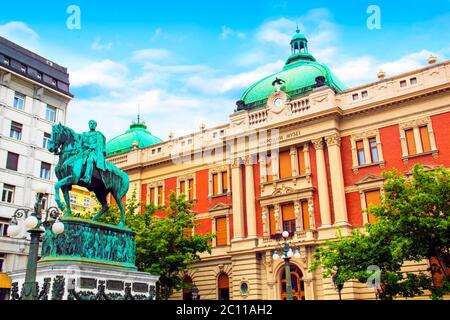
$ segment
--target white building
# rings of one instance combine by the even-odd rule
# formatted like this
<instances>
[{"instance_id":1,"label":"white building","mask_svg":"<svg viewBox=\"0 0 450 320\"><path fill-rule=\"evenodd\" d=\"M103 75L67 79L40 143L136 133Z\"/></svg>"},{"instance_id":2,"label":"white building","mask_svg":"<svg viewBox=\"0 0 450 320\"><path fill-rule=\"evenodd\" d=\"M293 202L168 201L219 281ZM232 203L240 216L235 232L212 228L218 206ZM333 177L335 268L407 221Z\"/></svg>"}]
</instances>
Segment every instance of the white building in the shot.
<instances>
[{"instance_id":1,"label":"white building","mask_svg":"<svg viewBox=\"0 0 450 320\"><path fill-rule=\"evenodd\" d=\"M13 239L6 237L7 226L10 222L13 214L18 208L33 208L37 191L45 191L47 195L46 207L54 205L54 184L56 180L54 173L54 168L58 158L49 152L46 147L51 134L53 124L58 122L65 123L67 106L73 97L69 89L69 76L65 68L15 44L4 38L0 37L0 272L10 272L16 270L25 269L28 250L28 240L22 239ZM28 233L23 232L23 237Z\"/></svg>"}]
</instances>

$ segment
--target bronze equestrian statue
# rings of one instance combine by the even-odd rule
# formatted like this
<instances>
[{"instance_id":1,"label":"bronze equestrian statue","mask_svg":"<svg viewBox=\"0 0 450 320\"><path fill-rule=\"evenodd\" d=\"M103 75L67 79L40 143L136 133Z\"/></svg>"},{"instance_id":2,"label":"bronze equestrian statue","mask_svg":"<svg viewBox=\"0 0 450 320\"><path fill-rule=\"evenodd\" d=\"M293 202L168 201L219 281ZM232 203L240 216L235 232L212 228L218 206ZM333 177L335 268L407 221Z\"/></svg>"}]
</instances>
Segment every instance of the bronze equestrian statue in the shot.
<instances>
[{"instance_id":1,"label":"bronze equestrian statue","mask_svg":"<svg viewBox=\"0 0 450 320\"><path fill-rule=\"evenodd\" d=\"M129 188L129 179L127 174L122 171L113 164L105 160L106 153L105 150L106 139L102 133L96 130L97 123L93 119L89 123L90 131L82 134L77 134L71 129L59 123L52 127L52 134L48 146L49 151L59 156L59 161L54 170L59 181L55 185L55 200L60 210L66 209L65 216L71 216L69 192L73 185L79 185L95 193L96 197L102 206L101 210L92 220L97 220L108 210L107 195L111 192L118 205L121 215L120 227L124 227L125 219L124 207L122 199L126 194ZM62 190L65 204L61 201L60 194L60 190Z\"/></svg>"}]
</instances>

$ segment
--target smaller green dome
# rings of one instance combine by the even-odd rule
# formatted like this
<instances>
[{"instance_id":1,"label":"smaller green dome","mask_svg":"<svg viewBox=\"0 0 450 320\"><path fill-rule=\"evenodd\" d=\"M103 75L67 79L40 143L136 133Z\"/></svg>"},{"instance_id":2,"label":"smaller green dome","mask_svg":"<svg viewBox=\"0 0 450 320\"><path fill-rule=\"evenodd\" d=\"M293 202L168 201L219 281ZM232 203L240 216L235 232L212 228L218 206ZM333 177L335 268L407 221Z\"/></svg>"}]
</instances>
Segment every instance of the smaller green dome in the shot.
<instances>
[{"instance_id":1,"label":"smaller green dome","mask_svg":"<svg viewBox=\"0 0 450 320\"><path fill-rule=\"evenodd\" d=\"M106 145L106 150L107 156L113 156L125 153L131 151L135 147L141 149L163 142L162 140L157 137L152 135L147 129L147 126L138 120L138 122L130 125L130 129L123 134L116 137L110 140Z\"/></svg>"}]
</instances>

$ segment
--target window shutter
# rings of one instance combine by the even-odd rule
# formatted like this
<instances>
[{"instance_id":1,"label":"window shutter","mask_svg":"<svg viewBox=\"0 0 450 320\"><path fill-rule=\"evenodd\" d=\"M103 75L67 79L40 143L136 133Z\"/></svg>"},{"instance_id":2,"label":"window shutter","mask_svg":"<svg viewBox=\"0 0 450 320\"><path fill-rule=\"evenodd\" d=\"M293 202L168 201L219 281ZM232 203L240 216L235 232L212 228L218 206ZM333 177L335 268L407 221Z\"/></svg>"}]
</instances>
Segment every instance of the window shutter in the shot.
<instances>
[{"instance_id":1,"label":"window shutter","mask_svg":"<svg viewBox=\"0 0 450 320\"><path fill-rule=\"evenodd\" d=\"M405 134L407 143L408 153L409 155L413 155L417 153L415 143L414 134L413 129L408 129L410 130L405 130Z\"/></svg>"},{"instance_id":2,"label":"window shutter","mask_svg":"<svg viewBox=\"0 0 450 320\"><path fill-rule=\"evenodd\" d=\"M227 228L226 217L216 218L216 245L218 246L227 245Z\"/></svg>"},{"instance_id":3,"label":"window shutter","mask_svg":"<svg viewBox=\"0 0 450 320\"><path fill-rule=\"evenodd\" d=\"M195 199L194 198L194 181L195 180L191 179L188 181L189 187L188 185L189 189L189 200Z\"/></svg>"},{"instance_id":4,"label":"window shutter","mask_svg":"<svg viewBox=\"0 0 450 320\"><path fill-rule=\"evenodd\" d=\"M163 203L163 188L162 186L158 186L158 205L162 205Z\"/></svg>"},{"instance_id":5,"label":"window shutter","mask_svg":"<svg viewBox=\"0 0 450 320\"><path fill-rule=\"evenodd\" d=\"M431 151L431 146L429 137L428 128L427 126L424 126L419 128L420 132L421 142L422 142L423 152L427 152Z\"/></svg>"},{"instance_id":6,"label":"window shutter","mask_svg":"<svg viewBox=\"0 0 450 320\"><path fill-rule=\"evenodd\" d=\"M213 195L217 195L218 193L218 174L216 173L214 174L213 175Z\"/></svg>"},{"instance_id":7,"label":"window shutter","mask_svg":"<svg viewBox=\"0 0 450 320\"><path fill-rule=\"evenodd\" d=\"M222 172L222 177L223 191L226 192L228 191L228 175L226 171Z\"/></svg>"},{"instance_id":8,"label":"window shutter","mask_svg":"<svg viewBox=\"0 0 450 320\"><path fill-rule=\"evenodd\" d=\"M155 188L150 188L150 203L155 203Z\"/></svg>"},{"instance_id":9,"label":"window shutter","mask_svg":"<svg viewBox=\"0 0 450 320\"><path fill-rule=\"evenodd\" d=\"M295 215L294 206L291 202L291 204L288 204L282 205L282 211L283 221L288 221L295 220Z\"/></svg>"},{"instance_id":10,"label":"window shutter","mask_svg":"<svg viewBox=\"0 0 450 320\"><path fill-rule=\"evenodd\" d=\"M301 203L303 222L304 230L310 230L309 212L308 201L302 201Z\"/></svg>"},{"instance_id":11,"label":"window shutter","mask_svg":"<svg viewBox=\"0 0 450 320\"><path fill-rule=\"evenodd\" d=\"M273 235L277 234L275 223L274 211L274 207L269 207L269 218L270 230L270 234Z\"/></svg>"},{"instance_id":12,"label":"window shutter","mask_svg":"<svg viewBox=\"0 0 450 320\"><path fill-rule=\"evenodd\" d=\"M303 147L299 148L298 147L297 151L299 167L299 175L304 175L305 173L305 158L304 151Z\"/></svg>"},{"instance_id":13,"label":"window shutter","mask_svg":"<svg viewBox=\"0 0 450 320\"><path fill-rule=\"evenodd\" d=\"M368 215L369 223L373 223L375 221L375 217L370 213L370 207L373 206L377 206L381 204L380 193L380 191L378 190L373 190L375 191L371 191L365 192L366 205L368 210Z\"/></svg>"},{"instance_id":14,"label":"window shutter","mask_svg":"<svg viewBox=\"0 0 450 320\"><path fill-rule=\"evenodd\" d=\"M180 192L181 194L185 194L186 196L185 181L181 181L180 184Z\"/></svg>"},{"instance_id":15,"label":"window shutter","mask_svg":"<svg viewBox=\"0 0 450 320\"><path fill-rule=\"evenodd\" d=\"M292 175L292 169L290 151L286 150L279 153L279 169L280 177L281 179L291 177Z\"/></svg>"}]
</instances>

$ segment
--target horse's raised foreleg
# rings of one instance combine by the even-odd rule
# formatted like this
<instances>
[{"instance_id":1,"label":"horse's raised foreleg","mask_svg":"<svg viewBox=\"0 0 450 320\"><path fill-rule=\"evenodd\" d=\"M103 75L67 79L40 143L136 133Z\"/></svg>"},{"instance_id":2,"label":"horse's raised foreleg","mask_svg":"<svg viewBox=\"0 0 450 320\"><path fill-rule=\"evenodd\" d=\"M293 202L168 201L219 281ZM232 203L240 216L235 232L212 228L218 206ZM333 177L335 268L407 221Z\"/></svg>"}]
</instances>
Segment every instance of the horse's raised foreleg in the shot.
<instances>
[{"instance_id":1,"label":"horse's raised foreleg","mask_svg":"<svg viewBox=\"0 0 450 320\"><path fill-rule=\"evenodd\" d=\"M73 181L72 176L68 176L68 177L62 179L58 181L55 185L55 200L58 206L58 208L62 211L64 211L65 207L65 204L61 201L60 194L59 192L62 187L69 186L73 184ZM70 209L66 212L65 216L69 216L70 214Z\"/></svg>"}]
</instances>

